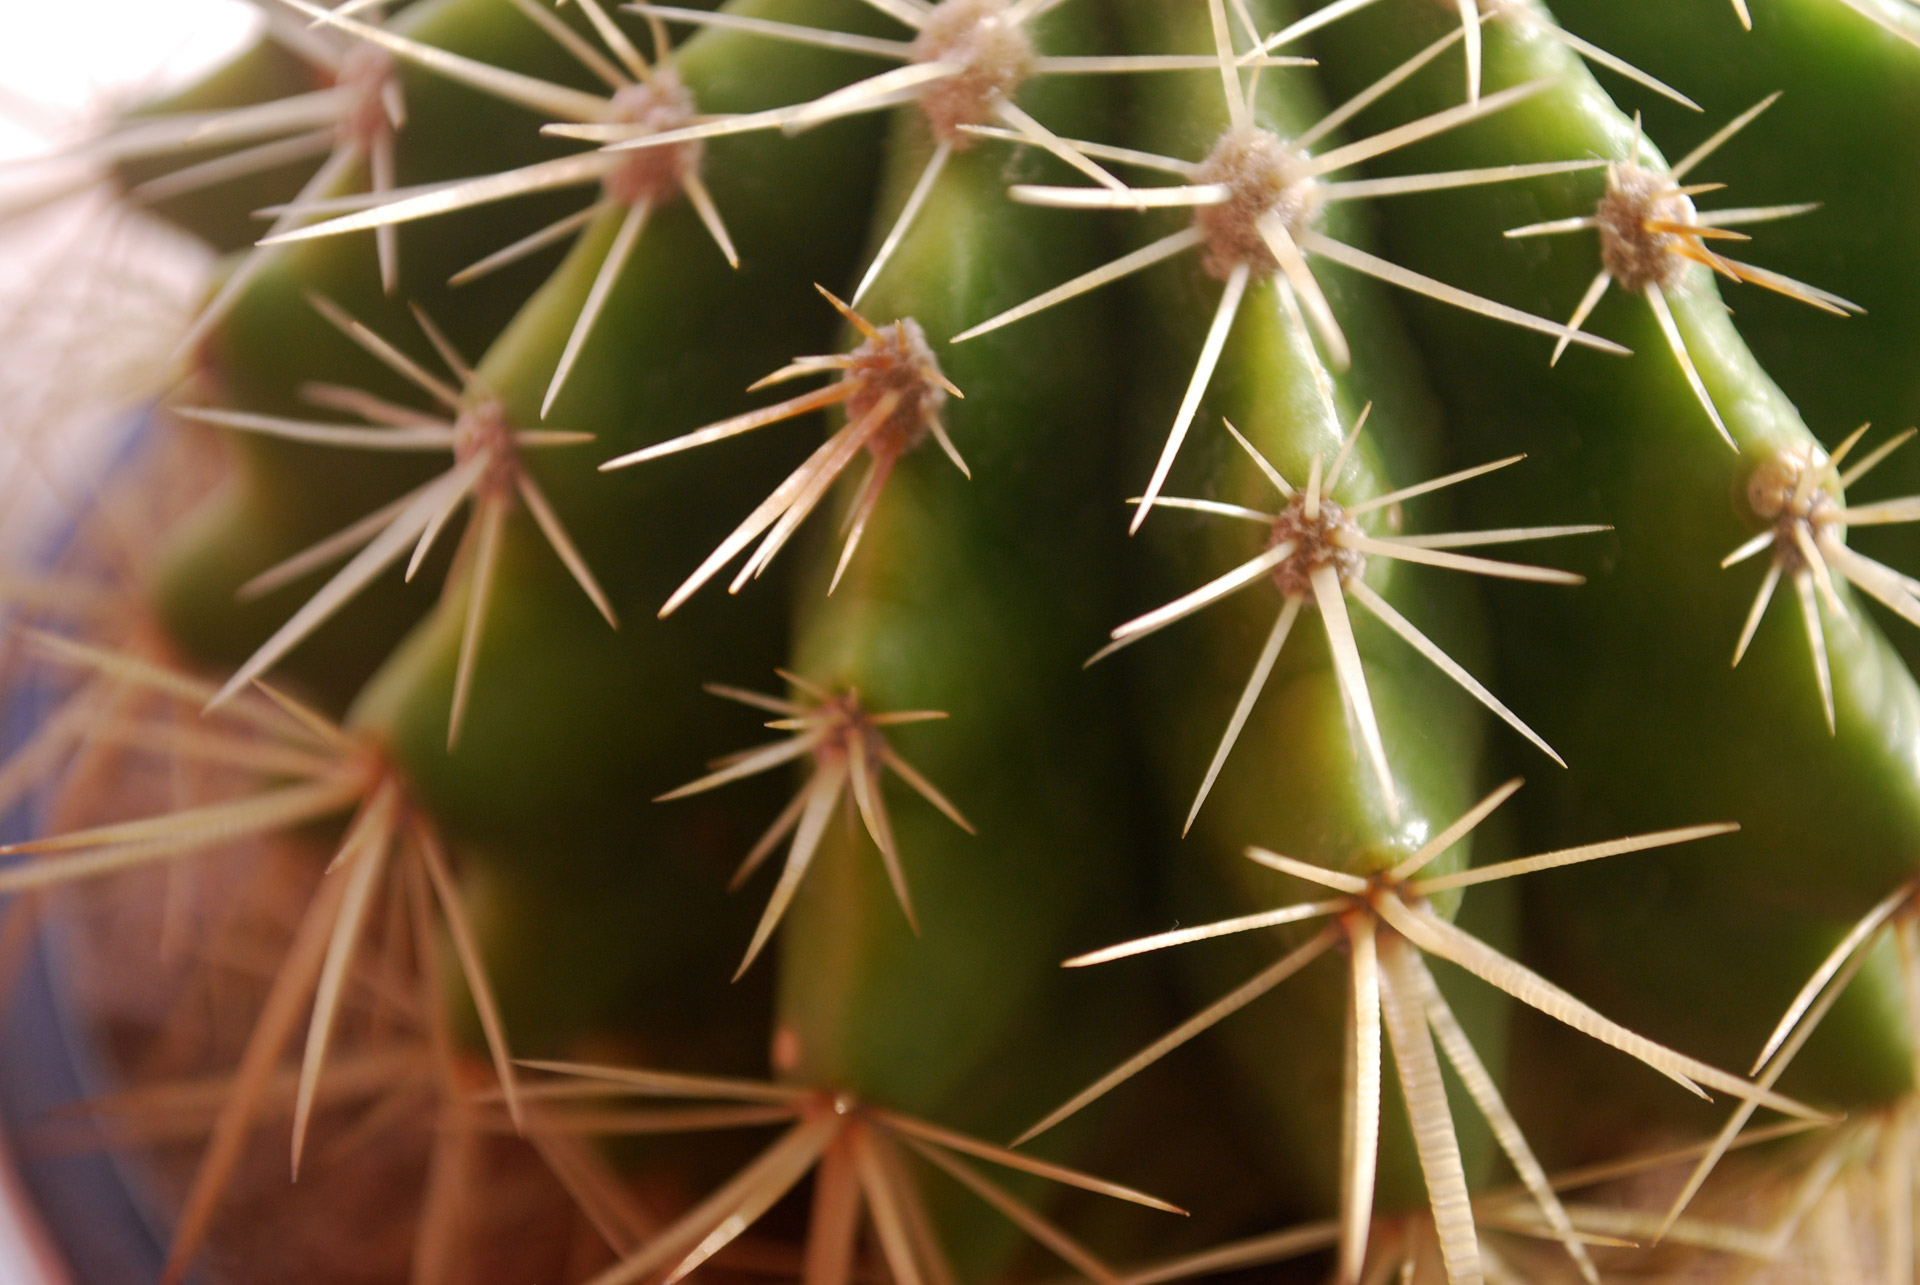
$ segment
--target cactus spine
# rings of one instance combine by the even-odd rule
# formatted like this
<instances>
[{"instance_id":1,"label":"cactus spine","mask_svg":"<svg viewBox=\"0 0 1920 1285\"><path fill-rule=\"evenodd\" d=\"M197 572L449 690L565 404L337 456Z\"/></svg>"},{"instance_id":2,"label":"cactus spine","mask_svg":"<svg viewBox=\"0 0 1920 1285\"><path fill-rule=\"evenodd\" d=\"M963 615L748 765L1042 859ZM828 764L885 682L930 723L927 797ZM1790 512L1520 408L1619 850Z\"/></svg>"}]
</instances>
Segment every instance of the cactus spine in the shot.
<instances>
[{"instance_id":1,"label":"cactus spine","mask_svg":"<svg viewBox=\"0 0 1920 1285\"><path fill-rule=\"evenodd\" d=\"M1888 199L1851 216L1865 172L1913 188L1920 21L1904 0L1685 0L1684 15L1573 0L1344 0L1304 13L1279 0L731 0L715 9L539 0L261 1L269 34L225 71L78 146L109 185L230 255L178 347L152 436L220 441L223 477L109 592L89 583L92 530L20 596L19 654L65 695L0 772L1 797L60 801L0 880L21 905L67 887L142 904L218 855L295 848L291 879L219 894L275 942L247 1019L195 1065L217 1092L150 1070L90 1111L129 1130L193 1134L164 1273L273 1274L274 1252L235 1255L233 1201L264 1199L247 1157L291 1139L295 1175L350 1164L354 1142L400 1135L396 1102L432 1120L380 1279L496 1281L530 1270L606 1285L767 1268L827 1285L874 1273L911 1285L1072 1273L1142 1285L1258 1263L1343 1282L1731 1277L1776 1269L1914 1279L1915 1048L1920 1046L1920 691L1904 423L1852 432L1860 418L1912 415L1911 232ZM478 1160L504 1137L581 1234L483 1249L519 1189Z\"/></svg>"}]
</instances>

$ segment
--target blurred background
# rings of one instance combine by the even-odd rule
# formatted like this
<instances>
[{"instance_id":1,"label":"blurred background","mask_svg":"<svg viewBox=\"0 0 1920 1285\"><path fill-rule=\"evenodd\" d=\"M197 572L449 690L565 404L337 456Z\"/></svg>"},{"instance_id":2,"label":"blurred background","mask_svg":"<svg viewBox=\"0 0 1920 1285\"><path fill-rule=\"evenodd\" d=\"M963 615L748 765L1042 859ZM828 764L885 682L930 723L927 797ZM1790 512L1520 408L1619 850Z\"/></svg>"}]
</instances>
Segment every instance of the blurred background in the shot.
<instances>
[{"instance_id":1,"label":"blurred background","mask_svg":"<svg viewBox=\"0 0 1920 1285\"><path fill-rule=\"evenodd\" d=\"M204 249L102 199L91 167L66 155L118 106L184 84L250 41L263 23L257 7L242 0L8 0L5 41L0 41L0 424L0 541L11 558L31 551L71 508L113 440L112 420L125 417L133 372L154 369L201 286L206 260Z\"/></svg>"},{"instance_id":2,"label":"blurred background","mask_svg":"<svg viewBox=\"0 0 1920 1285\"><path fill-rule=\"evenodd\" d=\"M257 8L241 0L8 0L5 38L0 48L0 568L30 562L71 519L140 408L133 400L139 374L163 360L198 294L207 264L204 249L104 200L92 181L94 170L69 155L115 108L187 82L251 40L263 23ZM65 1277L16 1178L4 1137L0 1135L0 1281L8 1285L58 1285Z\"/></svg>"}]
</instances>

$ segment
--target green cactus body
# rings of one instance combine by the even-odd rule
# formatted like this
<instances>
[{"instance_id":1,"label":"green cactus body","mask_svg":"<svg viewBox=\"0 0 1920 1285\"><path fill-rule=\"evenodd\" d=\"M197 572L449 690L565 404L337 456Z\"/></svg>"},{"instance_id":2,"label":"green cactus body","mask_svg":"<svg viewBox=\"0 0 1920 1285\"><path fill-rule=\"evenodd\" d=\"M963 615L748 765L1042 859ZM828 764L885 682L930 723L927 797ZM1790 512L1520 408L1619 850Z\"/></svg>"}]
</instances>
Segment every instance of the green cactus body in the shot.
<instances>
[{"instance_id":1,"label":"green cactus body","mask_svg":"<svg viewBox=\"0 0 1920 1285\"><path fill-rule=\"evenodd\" d=\"M910 867L922 937L910 929L865 838L836 825L820 858L819 883L802 889L783 951L785 1006L801 1035L803 1075L941 1117L1003 1043L1017 1047L1043 997L1061 985L1058 964L1104 915L1135 898L1131 841L1096 801L1123 787L1116 753L1098 734L1117 702L1110 683L1062 683L1080 667L1082 642L1116 597L1111 509L1092 498L1111 488L1105 443L1114 407L1093 394L1111 337L1091 307L1067 309L1035 335L1006 335L951 349L945 342L969 321L1022 298L1064 265L1090 262L1098 246L1047 213L1005 207L1002 182L1009 163L1036 160L990 141L955 155L917 223L861 308L879 324L906 317L921 326L948 379L965 394L939 411L973 475L964 479L928 440L900 459L837 589L824 592L841 543L823 538L819 572L802 582L794 673L835 691L852 688L870 708L951 710L954 717L896 733L905 755L991 838L971 838L930 807L895 808L900 850ZM916 175L929 144L915 112L895 128L895 173ZM1027 1121L1003 1108L968 1125L1009 1129ZM1072 382L1039 378L1042 367L1076 372Z\"/></svg>"},{"instance_id":2,"label":"green cactus body","mask_svg":"<svg viewBox=\"0 0 1920 1285\"><path fill-rule=\"evenodd\" d=\"M1303 605L1262 694L1183 846L1169 854L1183 920L1206 921L1312 898L1311 887L1245 860L1247 843L1362 876L1400 861L1471 803L1483 730L1471 702L1371 618L1352 616L1399 801L1395 819L1343 697L1315 605ZM1330 470L1362 400L1379 399L1329 498L1351 505L1421 476L1433 423L1397 336L1363 288L1335 297L1355 366L1340 382L1340 408L1326 395L1334 386L1307 336L1290 329L1271 276L1250 290L1204 406L1195 455L1209 466L1184 491L1270 512L1286 503L1217 426L1228 420L1296 487L1305 485L1315 456ZM1264 1112L1263 1139L1287 1160L1302 1212L1327 1213L1337 1208L1342 1119L1320 1105L1340 1097L1349 999L1345 967L1325 960L1222 1031ZM1160 740L1166 790L1183 816L1284 598L1272 585L1258 584L1132 654ZM1260 552L1271 533L1246 523L1170 515L1155 536L1157 601L1187 591ZM1218 282L1196 263L1157 272L1143 314L1175 323L1149 327L1136 339L1162 387L1175 387L1213 307ZM1160 77L1142 105L1137 145L1169 156L1203 153L1227 123L1217 76ZM1435 597L1438 578L1377 560L1369 567L1376 588L1424 622L1440 617L1450 651L1477 631L1471 596ZM1193 951L1194 996L1211 1000L1271 963L1272 946L1256 938L1239 938L1235 945ZM1424 1205L1425 1190L1400 1120L1382 1162L1381 1200L1388 1209ZM1200 14L1165 11L1141 10L1137 48L1205 49L1212 43ZM1258 119L1287 137L1321 114L1298 82L1276 75L1266 81ZM1163 401L1141 417L1141 439L1153 441ZM1381 510L1365 521L1393 530L1401 515ZM1447 860L1464 863L1464 845Z\"/></svg>"},{"instance_id":3,"label":"green cactus body","mask_svg":"<svg viewBox=\"0 0 1920 1285\"><path fill-rule=\"evenodd\" d=\"M197 355L206 393L236 411L311 418L315 406L301 391L315 384L337 384L405 402L416 390L336 331L306 301L311 292L330 299L384 336L415 332L406 302L414 301L442 323L454 345L471 354L487 347L540 279L536 263L454 291L442 284L456 271L557 216L549 201L528 202L496 219L457 218L433 236L405 239L405 298L384 294L367 237L286 248L240 298ZM237 598L238 587L425 477L410 457L342 451L250 435L236 436L237 469L225 488L170 544L158 573L157 604L168 629L189 652L216 663L237 664L303 601L298 589ZM428 73L400 69L409 116L396 142L398 183L433 183L469 174L477 167L520 164L552 156L555 145L535 135L525 112ZM399 27L477 59L544 76L577 75L565 54L525 18L493 0L437 0L409 9ZM390 647L425 604L385 584L303 654L301 676L341 708L368 676L374 638Z\"/></svg>"},{"instance_id":4,"label":"green cactus body","mask_svg":"<svg viewBox=\"0 0 1920 1285\"><path fill-rule=\"evenodd\" d=\"M853 248L847 232L872 191L864 129L833 126L795 141L744 138L716 144L705 167L716 201L725 202L748 258L737 276L712 249L692 212L681 205L660 212L605 303L575 379L554 404L548 423L594 434L593 443L538 458L541 483L623 622L610 631L524 513L511 519L489 605L472 709L457 752L446 751L452 675L467 622L471 570L369 684L354 717L388 743L437 816L484 855L497 904L545 906L543 915L500 925L532 972L519 987L511 962L501 968L503 987L527 995L523 1011L547 1047L637 1003L688 1015L714 1009L721 992L657 985L692 958L722 958L741 925L737 908L688 916L695 890L751 835L751 809L740 800L608 809L604 799L643 800L739 736L713 721L701 681L768 672L781 656L778 599L698 604L665 623L650 618L672 584L733 508L771 484L765 463L736 467L721 487L689 460L603 477L593 466L694 420L707 407L737 405L751 378L824 337L823 310L804 293L809 280L845 275ZM556 360L620 220L610 213L584 235L570 259L479 363L478 378L515 424L534 424ZM751 75L734 54L720 60L719 94L768 94L773 102L809 89L803 69L783 61L781 77ZM833 176L814 203L786 206L773 174L786 165L794 175ZM567 986L568 1008L538 1004L560 976L594 979L594 986ZM639 381L624 374L621 353L645 353L654 376ZM690 82L708 79L696 45L679 62ZM606 924L602 933L564 928L588 919ZM723 349L704 341L716 330L736 337ZM701 46L734 39L718 31ZM769 98L727 101L748 108ZM566 655L564 667L538 659Z\"/></svg>"},{"instance_id":5,"label":"green cactus body","mask_svg":"<svg viewBox=\"0 0 1920 1285\"><path fill-rule=\"evenodd\" d=\"M864 827L831 824L782 931L775 1051L782 1075L1001 1141L1138 1036L1127 1009L1091 979L1062 973L1058 963L1082 942L1126 924L1141 899L1139 844L1112 800L1128 793L1126 759L1106 734L1121 703L1112 681L1076 682L1084 642L1116 600L1119 528L1111 519L1113 398L1100 392L1114 343L1111 327L1088 305L1065 308L1023 335L1005 334L955 348L946 342L972 321L1026 298L1058 272L1092 264L1099 245L1065 220L1005 202L1008 176L1044 170L1045 158L990 140L954 153L860 310L885 331L900 317L920 327L945 376L964 394L937 411L972 473L964 478L929 438L899 458L831 595L843 541L817 531L815 568L801 579L794 673L833 692L856 691L867 710L952 710L953 718L882 731L904 757L963 812L977 836L893 781L889 823L912 901L911 924ZM991 1274L1017 1244L1015 1225L958 1187L944 1183L928 1193L956 1268L970 1278ZM889 228L933 145L924 115L913 107L897 115L891 146L891 184L876 227ZM1038 85L1025 104L1065 133L1098 121L1108 88L1096 80ZM1089 13L1069 5L1035 37L1040 47L1085 47ZM1027 1199L1051 1198L1046 1185L1027 1179L1011 1188Z\"/></svg>"},{"instance_id":6,"label":"green cactus body","mask_svg":"<svg viewBox=\"0 0 1920 1285\"><path fill-rule=\"evenodd\" d=\"M1875 442L1920 420L1920 388L1913 376L1920 319L1909 284L1920 267L1920 246L1904 213L1920 195L1920 167L1908 149L1872 140L1853 147L1847 141L1903 138L1919 119L1920 26L1908 5L1880 5L1869 10L1892 31L1839 4L1790 3L1761 6L1750 34L1706 6L1687 10L1661 25L1631 22L1612 6L1576 3L1559 7L1615 49L1657 71L1672 71L1680 50L1698 58L1690 83L1716 114L1731 114L1779 90L1784 96L1768 116L1764 136L1737 139L1716 156L1714 172L1744 204L1766 205L1818 200L1819 209L1765 228L1759 261L1801 280L1818 282L1864 308L1843 330L1850 356L1843 372L1818 354L1836 335L1829 318L1786 299L1763 295L1739 301L1739 327L1754 353L1830 449L1858 424L1872 422ZM1911 527L1900 524L1850 530L1850 544L1898 567L1912 566L1917 547ZM1907 496L1920 489L1920 463L1905 448L1889 456L1862 490L1874 496ZM1647 128L1661 136L1687 129L1664 104L1648 104ZM1912 667L1920 644L1906 625L1887 623L1888 638Z\"/></svg>"},{"instance_id":7,"label":"green cactus body","mask_svg":"<svg viewBox=\"0 0 1920 1285\"><path fill-rule=\"evenodd\" d=\"M1246 452L1257 456L1260 497L1242 479L1205 486L1202 501L1163 496L1161 504L1246 519L1274 507L1261 541L1241 523L1203 559L1174 559L1182 588L1215 575L1207 586L1112 632L1119 647L1233 593L1236 610L1211 609L1200 646L1142 661L1149 709L1171 729L1163 756L1188 783L1219 724L1198 731L1198 715L1243 692L1191 812L1205 856L1174 877L1182 907L1233 931L1334 914L1338 918L1276 962L1251 946L1197 969L1210 998L1230 979L1237 987L1042 1122L1050 1125L1177 1044L1283 982L1337 942L1351 955L1345 979L1329 967L1310 968L1260 1015L1224 1028L1301 1209L1342 1213L1341 1272L1358 1274L1375 1196L1389 1212L1430 1204L1449 1276L1475 1277L1480 1259L1466 1192L1490 1172L1487 1133L1457 1128L1445 1101L1435 1035L1529 1183L1540 1174L1473 1045L1503 1050L1504 1002L1476 994L1462 1021L1432 983L1418 952L1460 904L1447 873L1465 866L1464 821L1478 763L1479 718L1457 683L1519 727L1518 721L1400 611L1431 622L1445 644L1472 657L1477 640L1472 600L1414 568L1385 567L1430 546L1389 542L1433 504L1404 505L1386 477L1418 470L1431 423L1422 394L1396 356L1402 343L1364 290L1333 291L1342 345L1354 358L1348 388L1380 387L1379 427L1356 440L1341 419L1334 386L1272 266L1232 311L1258 257L1232 236L1233 198L1212 221L1202 215L1204 271L1155 273L1145 314L1175 322L1143 328L1147 368L1162 386L1178 385L1167 368L1210 312L1209 345L1232 319L1218 364L1191 378L1189 399L1206 379L1207 408L1244 427ZM1172 91L1146 99L1148 127L1131 142L1176 157L1227 120ZM1350 252L1354 228L1307 209L1289 235L1327 258ZM1389 1121L1389 1145L1380 1155L1384 1026L1413 1128ZM1076 959L1087 964L1219 933L1197 926ZM1226 678L1224 658L1267 636L1252 679ZM1305 610L1319 613L1327 645L1284 645ZM1208 160L1282 144L1239 129ZM1554 572L1440 558L1439 565L1553 580ZM1205 31L1169 37L1146 22L1148 46L1193 44ZM1280 104L1279 121L1301 132L1308 103ZM1314 878L1355 900L1311 901ZM1240 860L1248 838L1285 854ZM1414 884L1406 911L1400 882L1416 869L1430 871ZM1426 655L1414 659L1388 639L1395 632ZM1227 281L1217 305L1208 277Z\"/></svg>"},{"instance_id":8,"label":"green cactus body","mask_svg":"<svg viewBox=\"0 0 1920 1285\"><path fill-rule=\"evenodd\" d=\"M87 674L106 748L236 773L235 795L12 845L0 892L24 892L350 818L311 902L261 914L299 926L210 1129L166 1280L196 1255L285 1077L299 1167L339 1064L395 1043L434 1111L413 1278L448 1285L457 1225L496 1231L516 1215L450 1195L485 1133L527 1132L603 1238L573 1258L594 1285L797 1266L804 1285L940 1285L1072 1272L1137 1285L1325 1250L1337 1282L1559 1279L1693 1262L1633 1256L1673 1215L1556 1197L1549 1171L1699 1137L1703 1177L1755 1110L1856 1114L1820 1153L1841 1194L1874 1183L1874 1266L1910 1275L1914 1025L1920 1006L1920 692L1869 598L1920 624L1920 584L1898 574L1916 501L1848 502L1914 468L1886 450L1914 403L1912 146L1886 142L1920 93L1920 53L1874 0L1759 0L1750 37L1721 0L1657 9L1566 0L1586 45L1532 0L1353 0L1303 15L1274 0L732 0L716 9L576 0L418 0L391 13L279 0L280 34L84 150L158 214L233 255L181 348L193 371L178 416L234 431L226 480L156 552L145 590L169 642L211 680L55 638L30 653ZM90 753L70 728L0 768L5 787ZM1814 1191L1820 1270L1836 1279L1852 1208ZM1806 1240L1694 1222L1677 1239L1762 1254ZM1828 209L1773 231L1752 266L1729 232L1819 199ZM1617 107L1581 60L1660 96L1642 125ZM1315 1220L1190 1259L1150 1261L1287 1219ZM417 1010L358 1015L379 988L418 988ZM1711 145L1670 168L1652 143L1718 131ZM1728 317L1711 273L1750 282ZM1705 1108L1652 1072L1735 1102ZM298 1076L274 1076L307 1019ZM1734 178L1730 215L1698 179ZM1494 1235L1544 1236L1532 1261Z\"/></svg>"},{"instance_id":9,"label":"green cactus body","mask_svg":"<svg viewBox=\"0 0 1920 1285\"><path fill-rule=\"evenodd\" d=\"M1769 460L1818 448L1796 413L1743 346L1704 271L1690 268L1667 296L1687 348L1740 451L1717 442L1644 300L1617 297L1594 312L1595 326L1636 348L1629 363L1571 358L1550 378L1573 393L1543 400L1549 374L1535 354L1484 328L1432 331L1450 358L1437 367L1464 440L1483 448L1520 447L1547 461L1550 484L1524 498L1525 515L1579 516L1616 526L1583 594L1558 600L1493 594L1504 668L1571 762L1589 765L1532 793L1531 828L1739 817L1742 835L1638 870L1597 867L1541 882L1528 905L1528 944L1550 971L1655 1038L1682 1039L1708 1057L1741 1063L1760 1048L1782 1002L1861 913L1911 875L1914 765L1906 732L1916 713L1913 681L1853 596L1851 629L1820 605L1837 730L1828 732L1801 622L1789 603L1775 603L1738 670L1726 663L1752 601L1755 578L1717 565L1761 524L1747 505L1749 480ZM1411 198L1393 206L1389 237L1416 264L1472 271L1497 293L1546 306L1571 298L1596 265L1590 241L1502 243L1493 232L1593 208L1599 184L1585 176L1456 197ZM1489 87L1558 74L1561 86L1490 124L1427 145L1421 161L1440 167L1504 163L1546 141L1622 156L1633 131L1559 43L1501 26L1486 38ZM1883 960L1869 967L1783 1082L1822 1101L1880 1103L1910 1087L1906 1040L1892 1021L1896 985ZM1557 1123L1586 1151L1648 1109L1635 1093ZM1393 55L1365 55L1360 42L1383 29L1368 24L1327 41L1360 76ZM1666 950L1606 947L1605 942L1666 943ZM1438 78L1423 86L1433 102L1446 92ZM1592 681L1566 683L1569 667Z\"/></svg>"}]
</instances>

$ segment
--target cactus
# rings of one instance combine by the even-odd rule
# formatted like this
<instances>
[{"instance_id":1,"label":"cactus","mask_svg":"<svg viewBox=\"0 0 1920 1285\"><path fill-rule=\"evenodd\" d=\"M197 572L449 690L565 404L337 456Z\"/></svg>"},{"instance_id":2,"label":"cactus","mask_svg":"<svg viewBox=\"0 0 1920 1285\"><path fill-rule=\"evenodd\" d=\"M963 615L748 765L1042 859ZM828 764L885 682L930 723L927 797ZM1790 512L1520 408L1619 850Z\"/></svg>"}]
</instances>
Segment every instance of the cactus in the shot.
<instances>
[{"instance_id":1,"label":"cactus","mask_svg":"<svg viewBox=\"0 0 1920 1285\"><path fill-rule=\"evenodd\" d=\"M34 806L38 834L0 850L12 932L104 907L160 926L166 1011L143 1023L111 1093L67 1108L91 1138L144 1153L173 1217L161 1280L277 1278L296 1254L247 1222L381 1244L363 1263L320 1256L315 1279L676 1281L693 1273L937 1285L1057 1274L1142 1285L1252 1267L1337 1282L1914 1277L1920 987L1920 634L1907 425L1913 410L1909 219L1920 17L1904 0L1697 0L1664 7L1531 0L905 0L729 0L715 8L538 0L260 1L268 34L201 86L134 110L73 150L124 201L228 254L176 335L143 443L50 563L12 574L18 690L46 707L0 769L0 806ZM142 970L145 939L90 946L90 975ZM237 1002L219 960L239 932L255 965ZM376 1174L405 1192L367 1213Z\"/></svg>"}]
</instances>

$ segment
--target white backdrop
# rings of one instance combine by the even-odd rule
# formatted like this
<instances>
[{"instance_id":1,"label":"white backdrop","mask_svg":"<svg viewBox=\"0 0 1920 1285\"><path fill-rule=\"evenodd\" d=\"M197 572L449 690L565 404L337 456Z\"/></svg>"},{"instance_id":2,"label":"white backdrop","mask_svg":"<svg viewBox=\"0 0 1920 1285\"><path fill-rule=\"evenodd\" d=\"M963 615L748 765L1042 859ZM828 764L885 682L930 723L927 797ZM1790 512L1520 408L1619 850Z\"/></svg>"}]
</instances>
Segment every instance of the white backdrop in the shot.
<instances>
[{"instance_id":1,"label":"white backdrop","mask_svg":"<svg viewBox=\"0 0 1920 1285\"><path fill-rule=\"evenodd\" d=\"M117 98L182 83L248 40L260 21L252 6L237 0L5 0L0 3L0 23L7 35L0 43L0 161L50 147L62 130Z\"/></svg>"}]
</instances>

